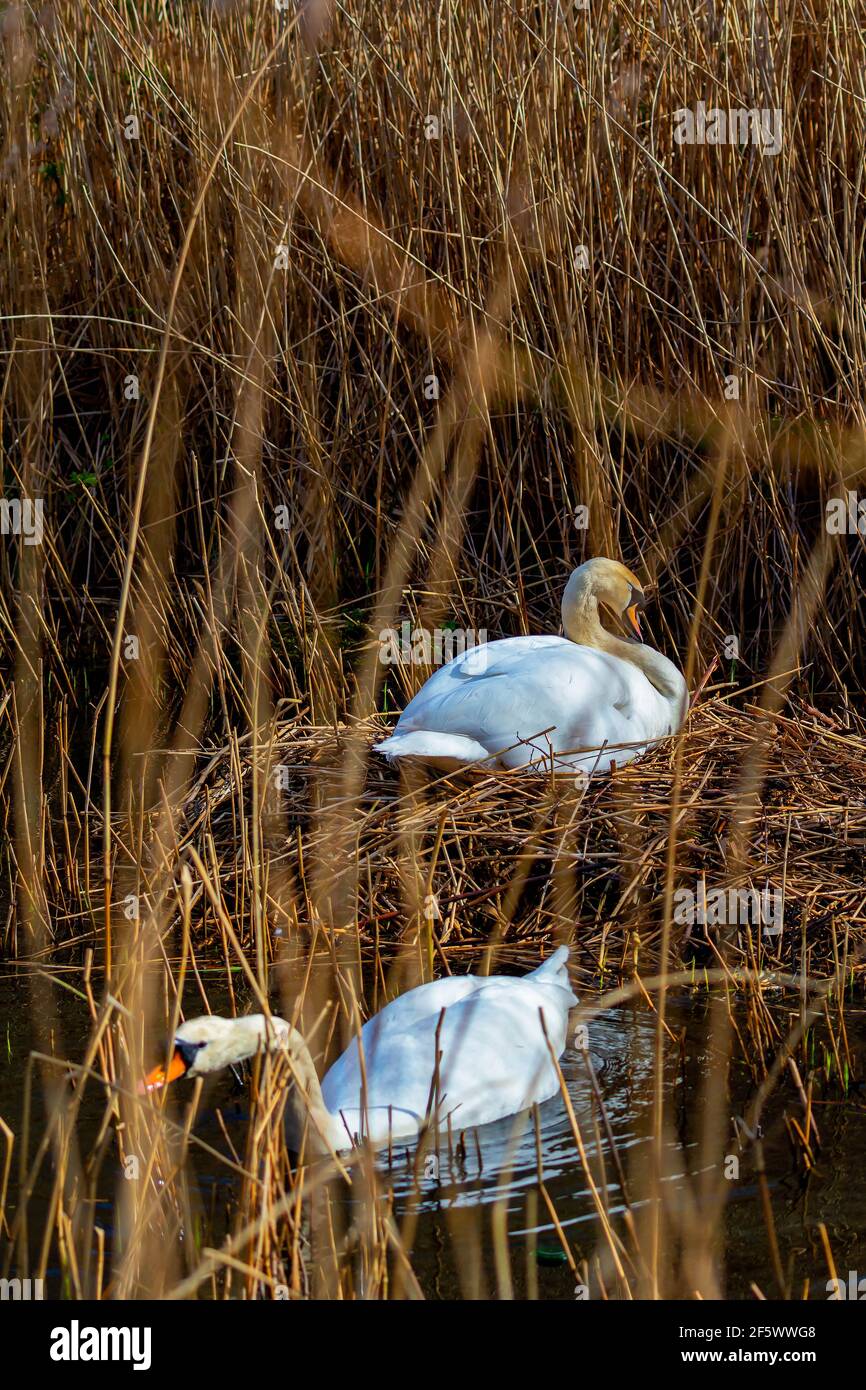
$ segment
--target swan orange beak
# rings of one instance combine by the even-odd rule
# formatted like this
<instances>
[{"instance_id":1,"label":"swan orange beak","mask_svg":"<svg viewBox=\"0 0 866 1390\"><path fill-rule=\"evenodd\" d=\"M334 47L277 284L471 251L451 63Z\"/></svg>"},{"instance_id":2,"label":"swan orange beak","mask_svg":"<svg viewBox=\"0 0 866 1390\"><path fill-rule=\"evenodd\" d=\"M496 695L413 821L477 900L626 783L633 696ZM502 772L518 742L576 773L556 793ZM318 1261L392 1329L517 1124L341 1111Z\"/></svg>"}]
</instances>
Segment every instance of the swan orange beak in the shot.
<instances>
[{"instance_id":1,"label":"swan orange beak","mask_svg":"<svg viewBox=\"0 0 866 1390\"><path fill-rule=\"evenodd\" d=\"M638 609L639 605L634 603L626 609L624 615L628 620L630 626L638 641L643 641L638 614Z\"/></svg>"},{"instance_id":2,"label":"swan orange beak","mask_svg":"<svg viewBox=\"0 0 866 1390\"><path fill-rule=\"evenodd\" d=\"M138 1085L138 1093L142 1094L161 1089L185 1073L187 1069L187 1064L182 1055L179 1048L175 1048L167 1068L162 1064L152 1069Z\"/></svg>"}]
</instances>

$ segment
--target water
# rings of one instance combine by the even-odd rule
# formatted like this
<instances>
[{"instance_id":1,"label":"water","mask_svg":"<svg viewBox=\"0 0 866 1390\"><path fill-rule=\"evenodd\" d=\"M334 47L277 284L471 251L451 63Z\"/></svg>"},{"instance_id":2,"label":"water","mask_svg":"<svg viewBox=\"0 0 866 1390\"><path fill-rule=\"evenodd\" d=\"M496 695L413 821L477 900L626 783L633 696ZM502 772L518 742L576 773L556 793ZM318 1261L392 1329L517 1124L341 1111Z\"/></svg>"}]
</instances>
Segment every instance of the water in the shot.
<instances>
[{"instance_id":1,"label":"water","mask_svg":"<svg viewBox=\"0 0 866 1390\"><path fill-rule=\"evenodd\" d=\"M591 1260L599 1248L596 1210L563 1100L559 1096L540 1107L538 1140L532 1117L498 1122L469 1137L464 1153L445 1136L417 1162L414 1147L401 1146L378 1160L383 1184L393 1189L397 1223L417 1204L418 1222L413 1241L413 1266L426 1295L442 1297L496 1293L492 1224L503 1208L511 1251L513 1290L518 1297L535 1286L540 1297L574 1298L574 1277L564 1260L556 1227L539 1192L539 1155L545 1187L576 1262ZM826 1297L827 1270L817 1227L825 1222L839 1273L866 1268L866 1103L856 1083L845 1097L838 1088L816 1089L815 1113L824 1143L815 1170L806 1178L788 1139L784 1113L802 1119L789 1087L766 1109L764 1147L782 1263L798 1297L808 1277L812 1297ZM654 1013L640 1002L609 1011L589 1024L589 1053L635 1212L640 1206L639 1176L648 1159L653 1087ZM667 1018L674 1033L684 1033L680 1057L671 1048L665 1078L666 1105L677 1132L670 1149L666 1196L677 1201L697 1160L701 1083L707 1064L707 999L697 992L671 996ZM747 1297L754 1282L770 1297L776 1290L757 1184L744 1159L741 1180L731 1182L725 1220L725 1273L727 1297ZM0 1117L20 1136L27 1054L32 1046L30 991L23 980L0 980ZM606 1185L608 1207L616 1221L625 1207L611 1151L594 1106L584 1056L569 1047L560 1061L596 1185ZM234 1145L242 1153L247 1116L246 1091L228 1074L209 1085L196 1124L196 1133L216 1150L228 1152L221 1118ZM59 1035L55 1040L56 1055L81 1058L91 1022L84 1000L59 987L54 992ZM222 1200L231 1196L232 1181L225 1168L193 1146L191 1160L207 1211L216 1183ZM849 1005L845 1018L856 1077L866 1071L866 1009ZM98 1087L88 1087L78 1130L84 1145L96 1138L105 1101ZM110 1232L116 1171L105 1164L105 1190L99 1193L96 1220ZM743 1114L751 1092L751 1079L734 1064L729 1113ZM44 1167L31 1204L31 1230L38 1230L50 1192L51 1172ZM480 1240L481 1262L470 1288L461 1279L459 1253ZM41 1132L44 1116L38 1079L33 1087L32 1148ZM792 1010L779 998L780 1025L787 1031ZM201 1001L190 992L188 1012L197 1013Z\"/></svg>"}]
</instances>

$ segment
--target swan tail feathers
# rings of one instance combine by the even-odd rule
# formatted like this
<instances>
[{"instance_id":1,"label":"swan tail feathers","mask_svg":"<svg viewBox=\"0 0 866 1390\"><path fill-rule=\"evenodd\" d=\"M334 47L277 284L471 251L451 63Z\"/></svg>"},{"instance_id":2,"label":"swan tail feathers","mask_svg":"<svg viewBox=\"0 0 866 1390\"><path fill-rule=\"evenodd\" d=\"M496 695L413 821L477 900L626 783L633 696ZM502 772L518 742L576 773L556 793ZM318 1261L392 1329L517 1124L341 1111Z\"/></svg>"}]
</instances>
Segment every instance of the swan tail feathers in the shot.
<instances>
[{"instance_id":1,"label":"swan tail feathers","mask_svg":"<svg viewBox=\"0 0 866 1390\"><path fill-rule=\"evenodd\" d=\"M571 991L571 987L568 972L568 965L570 954L570 946L562 945L532 973L535 977L549 983L554 983ZM572 991L574 1002L578 1002Z\"/></svg>"},{"instance_id":2,"label":"swan tail feathers","mask_svg":"<svg viewBox=\"0 0 866 1390\"><path fill-rule=\"evenodd\" d=\"M450 761L455 766L481 761L489 757L489 751L475 740L461 735L440 733L433 731L415 731L402 734L398 732L374 746L373 750L390 759L408 757L421 759Z\"/></svg>"}]
</instances>

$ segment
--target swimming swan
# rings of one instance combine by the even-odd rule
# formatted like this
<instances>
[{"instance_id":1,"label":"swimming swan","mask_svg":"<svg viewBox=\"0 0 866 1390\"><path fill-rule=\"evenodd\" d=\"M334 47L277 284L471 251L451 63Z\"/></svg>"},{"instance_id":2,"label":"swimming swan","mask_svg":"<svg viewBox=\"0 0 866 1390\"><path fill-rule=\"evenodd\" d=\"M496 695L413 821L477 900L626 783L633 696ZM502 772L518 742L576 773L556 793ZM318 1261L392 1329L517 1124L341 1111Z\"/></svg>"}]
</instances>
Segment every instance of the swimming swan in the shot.
<instances>
[{"instance_id":1,"label":"swimming swan","mask_svg":"<svg viewBox=\"0 0 866 1390\"><path fill-rule=\"evenodd\" d=\"M254 1056L261 1048L286 1049L303 1096L293 1084L287 1103L289 1141L298 1149L307 1122L308 1146L319 1152L351 1149L362 1135L376 1145L418 1134L428 1116L459 1131L501 1119L554 1096L560 1085L541 1026L542 1013L550 1045L557 1059L565 1048L569 1009L578 1002L568 983L568 948L563 946L526 976L451 976L419 986L393 1000L362 1027L363 1072L356 1037L320 1082L304 1038L283 1019L259 1014L233 1019L205 1015L179 1026L169 1067L157 1066L145 1079L141 1090L155 1090L182 1075L193 1077L215 1072ZM439 1053L438 1106L433 1102L437 1032Z\"/></svg>"},{"instance_id":2,"label":"swimming swan","mask_svg":"<svg viewBox=\"0 0 866 1390\"><path fill-rule=\"evenodd\" d=\"M606 558L591 558L572 573L561 600L564 636L518 636L470 648L433 673L403 711L392 736L374 746L389 759L412 758L448 771L473 763L510 768L532 766L549 770L551 755L558 770L606 773L644 753L649 745L681 728L688 706L687 685L680 671L661 653L643 644L637 611L646 603L639 581L624 565ZM626 618L637 640L619 638L601 626L599 604Z\"/></svg>"}]
</instances>

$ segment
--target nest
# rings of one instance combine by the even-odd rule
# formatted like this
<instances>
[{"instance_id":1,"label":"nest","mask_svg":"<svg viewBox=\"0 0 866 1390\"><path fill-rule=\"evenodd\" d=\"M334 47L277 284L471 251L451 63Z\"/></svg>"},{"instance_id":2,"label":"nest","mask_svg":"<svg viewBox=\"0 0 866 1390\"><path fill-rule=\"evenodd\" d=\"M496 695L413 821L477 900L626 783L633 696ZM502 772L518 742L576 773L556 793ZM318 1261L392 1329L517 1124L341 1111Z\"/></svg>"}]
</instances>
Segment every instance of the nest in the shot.
<instances>
[{"instance_id":1,"label":"nest","mask_svg":"<svg viewBox=\"0 0 866 1390\"><path fill-rule=\"evenodd\" d=\"M313 928L352 939L363 954L425 943L446 971L455 957L493 947L504 964L530 964L555 941L572 940L577 971L593 979L657 968L665 911L673 799L678 796L676 838L671 869L673 953L700 962L724 941L728 960L766 972L821 974L847 962L860 973L859 948L866 939L864 729L860 721L835 719L801 702L771 717L756 707L734 709L721 696L694 709L681 741L679 774L674 740L607 777L589 780L515 772L472 772L456 777L401 771L373 757L367 763L360 796L347 798L343 767L355 737L366 751L382 733L377 721L351 732L281 723L258 769L272 945ZM249 850L237 831L253 795L250 747L237 745L212 756L186 804L184 843L206 841L217 850L222 892L235 908ZM744 769L757 769L751 799ZM689 918L689 893L697 907Z\"/></svg>"}]
</instances>

